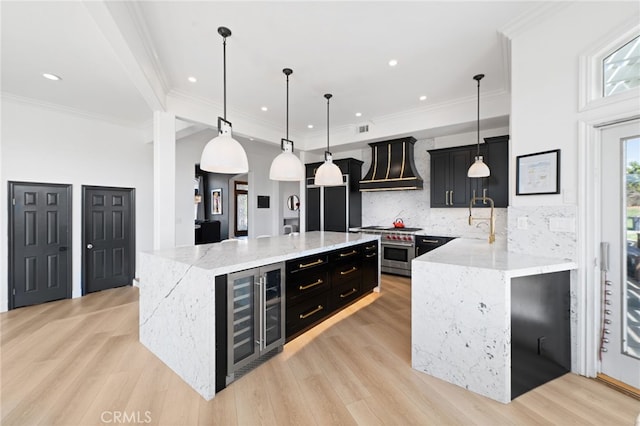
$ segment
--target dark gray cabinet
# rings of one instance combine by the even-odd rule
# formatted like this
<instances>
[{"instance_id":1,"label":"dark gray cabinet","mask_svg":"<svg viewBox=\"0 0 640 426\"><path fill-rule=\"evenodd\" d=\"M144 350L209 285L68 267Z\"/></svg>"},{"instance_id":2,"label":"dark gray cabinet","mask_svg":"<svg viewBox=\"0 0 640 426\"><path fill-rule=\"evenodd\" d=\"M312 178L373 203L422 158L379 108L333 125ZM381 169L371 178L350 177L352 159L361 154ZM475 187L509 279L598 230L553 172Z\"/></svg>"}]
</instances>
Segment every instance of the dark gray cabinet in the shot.
<instances>
[{"instance_id":1,"label":"dark gray cabinet","mask_svg":"<svg viewBox=\"0 0 640 426\"><path fill-rule=\"evenodd\" d=\"M431 207L468 207L471 199L474 195L481 197L485 195L493 199L496 207L508 207L508 196L509 160L508 145L509 135L485 138L485 143L480 145L480 154L491 171L491 176L484 178L467 178L467 171L477 155L477 145L471 145L449 148L429 150L431 161ZM477 207L483 206L482 202L477 202Z\"/></svg>"},{"instance_id":2,"label":"dark gray cabinet","mask_svg":"<svg viewBox=\"0 0 640 426\"><path fill-rule=\"evenodd\" d=\"M306 231L321 231L348 232L349 228L361 226L362 208L361 196L359 185L361 174L362 161L352 158L333 160L343 173L343 185L330 187L320 187L313 185L315 172L322 162L306 164L307 192L306 212L307 218Z\"/></svg>"}]
</instances>

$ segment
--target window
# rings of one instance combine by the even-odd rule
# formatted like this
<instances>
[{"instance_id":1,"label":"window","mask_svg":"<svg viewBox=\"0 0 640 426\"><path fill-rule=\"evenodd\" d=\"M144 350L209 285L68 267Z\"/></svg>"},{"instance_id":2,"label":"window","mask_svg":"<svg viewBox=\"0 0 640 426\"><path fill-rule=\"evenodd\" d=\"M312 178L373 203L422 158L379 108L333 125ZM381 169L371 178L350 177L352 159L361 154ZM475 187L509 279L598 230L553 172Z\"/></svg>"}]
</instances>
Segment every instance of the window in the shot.
<instances>
[{"instance_id":1,"label":"window","mask_svg":"<svg viewBox=\"0 0 640 426\"><path fill-rule=\"evenodd\" d=\"M603 68L603 96L605 97L629 90L640 85L640 36L637 36L609 55L605 57L602 64Z\"/></svg>"}]
</instances>

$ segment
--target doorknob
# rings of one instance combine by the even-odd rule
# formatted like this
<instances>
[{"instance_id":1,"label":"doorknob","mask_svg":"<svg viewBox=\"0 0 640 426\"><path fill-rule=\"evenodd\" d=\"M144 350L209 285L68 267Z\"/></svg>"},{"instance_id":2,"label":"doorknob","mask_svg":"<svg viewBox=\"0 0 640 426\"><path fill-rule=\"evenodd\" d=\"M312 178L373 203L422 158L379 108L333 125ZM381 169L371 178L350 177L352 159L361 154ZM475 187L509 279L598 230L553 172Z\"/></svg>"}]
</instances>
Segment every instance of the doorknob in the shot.
<instances>
[{"instance_id":1,"label":"doorknob","mask_svg":"<svg viewBox=\"0 0 640 426\"><path fill-rule=\"evenodd\" d=\"M93 247L94 246L90 243L88 244L87 245L87 249L92 249Z\"/></svg>"}]
</instances>

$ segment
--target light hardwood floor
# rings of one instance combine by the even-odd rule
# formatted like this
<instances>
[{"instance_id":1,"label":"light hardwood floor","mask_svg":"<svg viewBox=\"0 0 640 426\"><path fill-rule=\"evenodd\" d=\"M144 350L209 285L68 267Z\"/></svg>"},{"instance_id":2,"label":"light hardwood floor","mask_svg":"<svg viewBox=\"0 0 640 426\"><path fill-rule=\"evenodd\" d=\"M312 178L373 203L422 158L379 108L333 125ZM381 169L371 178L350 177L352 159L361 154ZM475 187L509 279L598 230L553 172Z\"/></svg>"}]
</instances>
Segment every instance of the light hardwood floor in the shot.
<instances>
[{"instance_id":1,"label":"light hardwood floor","mask_svg":"<svg viewBox=\"0 0 640 426\"><path fill-rule=\"evenodd\" d=\"M138 291L132 287L119 288L79 298L19 309L0 315L1 340L1 401L0 424L5 425L92 425L96 424L231 425L441 425L457 424L504 425L553 424L633 425L640 411L640 402L591 379L569 374L536 389L504 405L410 369L410 279L383 275L383 293L371 295L286 345L284 351L222 391L210 402L205 401L138 342Z\"/></svg>"}]
</instances>

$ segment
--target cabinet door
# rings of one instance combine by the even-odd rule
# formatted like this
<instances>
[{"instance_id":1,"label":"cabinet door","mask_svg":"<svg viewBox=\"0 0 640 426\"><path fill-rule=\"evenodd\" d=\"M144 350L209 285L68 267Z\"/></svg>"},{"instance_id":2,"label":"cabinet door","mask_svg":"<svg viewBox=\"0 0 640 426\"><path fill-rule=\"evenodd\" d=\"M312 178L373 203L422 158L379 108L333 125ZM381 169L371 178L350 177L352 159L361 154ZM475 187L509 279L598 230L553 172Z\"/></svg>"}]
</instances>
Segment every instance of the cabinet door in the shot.
<instances>
[{"instance_id":1,"label":"cabinet door","mask_svg":"<svg viewBox=\"0 0 640 426\"><path fill-rule=\"evenodd\" d=\"M284 321L283 317L284 307L284 267L279 264L260 268L260 274L262 278L263 293L262 310L262 351L268 351L275 347L284 343Z\"/></svg>"},{"instance_id":2,"label":"cabinet door","mask_svg":"<svg viewBox=\"0 0 640 426\"><path fill-rule=\"evenodd\" d=\"M508 137L504 142L488 144L488 164L491 171L491 176L484 181L487 195L493 199L496 207L508 207L508 192L509 166Z\"/></svg>"},{"instance_id":3,"label":"cabinet door","mask_svg":"<svg viewBox=\"0 0 640 426\"><path fill-rule=\"evenodd\" d=\"M247 270L228 275L228 307L229 319L228 348L234 348L228 354L228 368L234 371L252 361L257 355L259 351L259 319L256 314L259 301L257 294L257 270Z\"/></svg>"},{"instance_id":4,"label":"cabinet door","mask_svg":"<svg viewBox=\"0 0 640 426\"><path fill-rule=\"evenodd\" d=\"M361 285L362 293L365 293L378 286L378 243L374 241L363 245L362 270L362 281Z\"/></svg>"},{"instance_id":5,"label":"cabinet door","mask_svg":"<svg viewBox=\"0 0 640 426\"><path fill-rule=\"evenodd\" d=\"M447 207L449 202L448 198L449 190L448 186L449 176L449 153L432 153L430 162L431 170L431 207Z\"/></svg>"},{"instance_id":6,"label":"cabinet door","mask_svg":"<svg viewBox=\"0 0 640 426\"><path fill-rule=\"evenodd\" d=\"M306 225L307 231L320 231L320 187L315 188L307 188L307 196L306 205L307 203L306 211L307 215L306 220Z\"/></svg>"},{"instance_id":7,"label":"cabinet door","mask_svg":"<svg viewBox=\"0 0 640 426\"><path fill-rule=\"evenodd\" d=\"M470 150L467 149L463 150L458 150L450 152L450 177L449 190L453 191L450 195L450 206L459 207L468 207L471 198L470 191L470 180L467 175L467 172L471 164L471 155Z\"/></svg>"},{"instance_id":8,"label":"cabinet door","mask_svg":"<svg viewBox=\"0 0 640 426\"><path fill-rule=\"evenodd\" d=\"M347 194L345 186L338 186L334 187L325 187L324 200L324 231L347 232L347 217L346 213L347 205Z\"/></svg>"}]
</instances>

